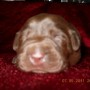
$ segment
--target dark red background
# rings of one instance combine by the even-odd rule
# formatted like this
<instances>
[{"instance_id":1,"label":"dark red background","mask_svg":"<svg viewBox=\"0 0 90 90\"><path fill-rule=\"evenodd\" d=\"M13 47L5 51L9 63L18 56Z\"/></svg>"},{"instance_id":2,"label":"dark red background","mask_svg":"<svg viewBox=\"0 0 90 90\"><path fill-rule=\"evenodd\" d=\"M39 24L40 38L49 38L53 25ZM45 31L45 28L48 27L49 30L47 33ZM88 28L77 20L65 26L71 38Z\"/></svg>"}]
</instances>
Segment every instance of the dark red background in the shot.
<instances>
[{"instance_id":1,"label":"dark red background","mask_svg":"<svg viewBox=\"0 0 90 90\"><path fill-rule=\"evenodd\" d=\"M89 90L90 86L90 5L88 4L74 4L68 3L70 4L64 3L48 3L38 2L34 3L24 2L1 2L0 5L0 90ZM12 45L14 38L15 34L22 26L28 18L32 16L43 12L52 13L57 14L62 16L76 27L80 33L81 37L81 49L82 57L79 63L76 65L70 68L68 71L59 73L47 74L41 74L27 73L20 71L11 63L12 59L15 55L15 53L12 49Z\"/></svg>"}]
</instances>

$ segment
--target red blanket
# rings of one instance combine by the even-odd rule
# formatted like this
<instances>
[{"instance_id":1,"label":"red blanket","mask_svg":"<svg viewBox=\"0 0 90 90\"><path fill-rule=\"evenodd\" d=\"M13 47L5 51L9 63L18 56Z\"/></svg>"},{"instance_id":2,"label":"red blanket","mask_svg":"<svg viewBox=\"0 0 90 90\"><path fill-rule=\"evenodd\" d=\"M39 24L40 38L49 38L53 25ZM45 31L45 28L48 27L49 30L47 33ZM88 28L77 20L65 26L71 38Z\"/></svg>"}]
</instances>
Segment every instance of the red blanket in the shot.
<instances>
[{"instance_id":1,"label":"red blanket","mask_svg":"<svg viewBox=\"0 0 90 90\"><path fill-rule=\"evenodd\" d=\"M78 4L54 3L48 3L38 2L34 3L24 2L1 2L0 5L0 90L73 90L89 90L90 86L90 5L88 4ZM42 74L26 73L19 70L11 63L12 59L15 55L15 52L13 52L12 47L13 42L14 38L16 32L20 29L27 19L34 15L41 13L43 12L52 13L57 14L62 16L76 27L80 33L81 37L81 49L82 57L80 61L77 65L70 67L68 71L59 73L47 74Z\"/></svg>"}]
</instances>

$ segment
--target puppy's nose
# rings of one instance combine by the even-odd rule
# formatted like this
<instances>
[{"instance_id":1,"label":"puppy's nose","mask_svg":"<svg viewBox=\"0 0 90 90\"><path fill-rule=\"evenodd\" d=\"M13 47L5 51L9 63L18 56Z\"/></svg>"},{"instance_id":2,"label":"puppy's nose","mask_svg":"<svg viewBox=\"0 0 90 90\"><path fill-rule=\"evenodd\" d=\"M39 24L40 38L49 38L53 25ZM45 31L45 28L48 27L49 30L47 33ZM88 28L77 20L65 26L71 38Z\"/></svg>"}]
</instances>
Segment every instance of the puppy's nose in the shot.
<instances>
[{"instance_id":1,"label":"puppy's nose","mask_svg":"<svg viewBox=\"0 0 90 90\"><path fill-rule=\"evenodd\" d=\"M35 60L39 60L43 59L44 55L40 53L36 53L32 55L32 58Z\"/></svg>"},{"instance_id":2,"label":"puppy's nose","mask_svg":"<svg viewBox=\"0 0 90 90\"><path fill-rule=\"evenodd\" d=\"M31 56L33 59L38 61L43 59L45 55L44 54L44 53L38 50L36 50Z\"/></svg>"}]
</instances>

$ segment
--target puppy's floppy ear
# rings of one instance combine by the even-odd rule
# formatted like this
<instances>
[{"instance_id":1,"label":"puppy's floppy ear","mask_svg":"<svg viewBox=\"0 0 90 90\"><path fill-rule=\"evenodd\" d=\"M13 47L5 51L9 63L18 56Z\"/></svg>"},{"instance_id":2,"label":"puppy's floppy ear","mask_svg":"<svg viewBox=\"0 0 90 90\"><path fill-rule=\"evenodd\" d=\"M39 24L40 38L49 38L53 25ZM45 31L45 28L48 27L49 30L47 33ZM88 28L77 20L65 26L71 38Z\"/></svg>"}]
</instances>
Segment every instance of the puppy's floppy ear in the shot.
<instances>
[{"instance_id":1,"label":"puppy's floppy ear","mask_svg":"<svg viewBox=\"0 0 90 90\"><path fill-rule=\"evenodd\" d=\"M18 48L20 43L20 38L21 34L20 31L16 33L13 45L13 50L17 51Z\"/></svg>"},{"instance_id":2,"label":"puppy's floppy ear","mask_svg":"<svg viewBox=\"0 0 90 90\"><path fill-rule=\"evenodd\" d=\"M76 51L80 48L80 37L78 32L74 29L70 29L69 32L71 42L72 48L75 52Z\"/></svg>"}]
</instances>

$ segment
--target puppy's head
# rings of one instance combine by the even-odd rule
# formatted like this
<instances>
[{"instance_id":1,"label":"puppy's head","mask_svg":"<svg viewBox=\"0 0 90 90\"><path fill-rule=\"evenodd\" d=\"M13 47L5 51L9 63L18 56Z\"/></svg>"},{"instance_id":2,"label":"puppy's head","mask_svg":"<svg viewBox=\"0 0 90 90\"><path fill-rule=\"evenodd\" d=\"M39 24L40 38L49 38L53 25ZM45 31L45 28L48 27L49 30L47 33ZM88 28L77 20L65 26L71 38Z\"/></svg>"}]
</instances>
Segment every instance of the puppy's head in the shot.
<instances>
[{"instance_id":1,"label":"puppy's head","mask_svg":"<svg viewBox=\"0 0 90 90\"><path fill-rule=\"evenodd\" d=\"M68 23L60 17L58 16L46 14L42 14L38 15L29 19L26 23L22 30L17 33L16 36L14 43L13 49L17 52L17 59L16 57L17 64L19 68L25 71L40 72L44 72L42 73L49 72L55 72L63 70L66 66L67 67L69 61L68 60L69 57L71 52L78 50L79 46L79 42L77 33L73 29L73 31L71 30ZM73 32L73 36L72 34Z\"/></svg>"}]
</instances>

